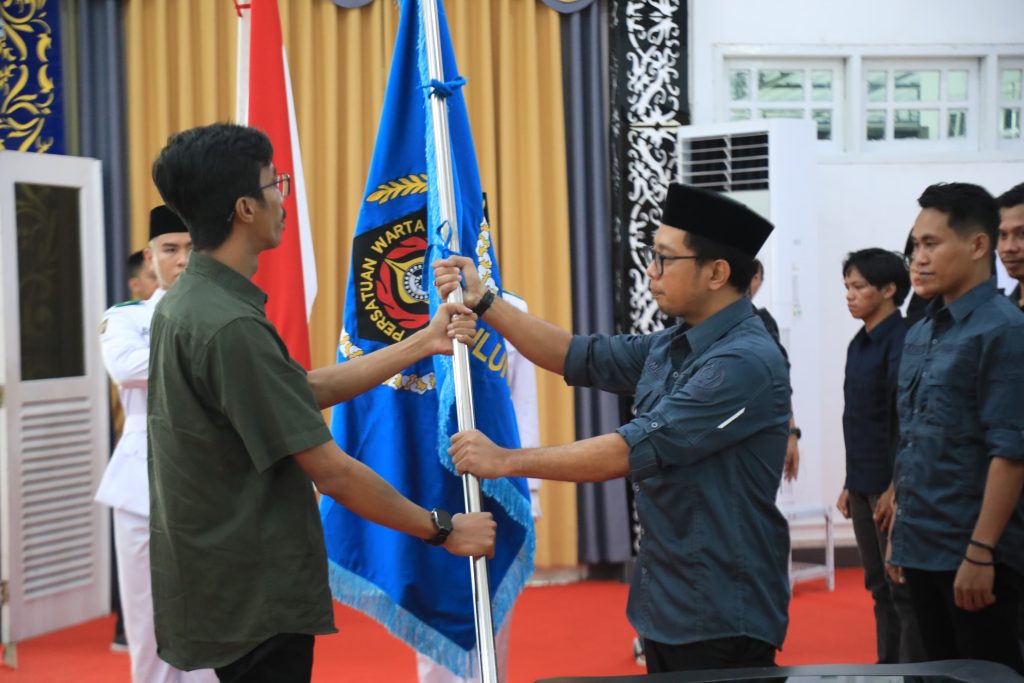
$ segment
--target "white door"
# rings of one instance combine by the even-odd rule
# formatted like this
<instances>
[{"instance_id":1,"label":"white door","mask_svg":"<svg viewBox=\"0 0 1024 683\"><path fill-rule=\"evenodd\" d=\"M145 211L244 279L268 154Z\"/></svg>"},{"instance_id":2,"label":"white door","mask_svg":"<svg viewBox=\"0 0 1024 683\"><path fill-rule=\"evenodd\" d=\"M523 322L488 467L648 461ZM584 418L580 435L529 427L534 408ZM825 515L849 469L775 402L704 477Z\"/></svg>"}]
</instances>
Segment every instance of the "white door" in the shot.
<instances>
[{"instance_id":1,"label":"white door","mask_svg":"<svg viewBox=\"0 0 1024 683\"><path fill-rule=\"evenodd\" d=\"M101 163L93 159L0 151L0 395L0 579L3 590L0 625L3 642L12 643L108 613L110 598L110 548L109 513L91 501L109 454L108 387L99 347L98 328L105 305Z\"/></svg>"}]
</instances>

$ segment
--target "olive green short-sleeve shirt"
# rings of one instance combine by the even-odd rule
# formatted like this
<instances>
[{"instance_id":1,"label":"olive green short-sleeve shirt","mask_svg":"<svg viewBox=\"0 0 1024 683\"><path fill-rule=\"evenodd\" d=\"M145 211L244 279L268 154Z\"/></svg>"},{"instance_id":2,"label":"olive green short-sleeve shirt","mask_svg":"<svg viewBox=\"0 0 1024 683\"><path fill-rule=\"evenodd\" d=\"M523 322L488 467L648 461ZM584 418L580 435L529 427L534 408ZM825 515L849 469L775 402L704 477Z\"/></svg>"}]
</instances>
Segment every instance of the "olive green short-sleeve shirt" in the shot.
<instances>
[{"instance_id":1,"label":"olive green short-sleeve shirt","mask_svg":"<svg viewBox=\"0 0 1024 683\"><path fill-rule=\"evenodd\" d=\"M224 666L239 658L278 633L324 634L334 631L322 529L311 482L290 455L332 440L301 367L292 358L264 312L265 293L244 276L203 254L193 253L185 271L157 307L152 321L148 411L151 518L150 547L155 624L159 655L181 670Z\"/></svg>"}]
</instances>

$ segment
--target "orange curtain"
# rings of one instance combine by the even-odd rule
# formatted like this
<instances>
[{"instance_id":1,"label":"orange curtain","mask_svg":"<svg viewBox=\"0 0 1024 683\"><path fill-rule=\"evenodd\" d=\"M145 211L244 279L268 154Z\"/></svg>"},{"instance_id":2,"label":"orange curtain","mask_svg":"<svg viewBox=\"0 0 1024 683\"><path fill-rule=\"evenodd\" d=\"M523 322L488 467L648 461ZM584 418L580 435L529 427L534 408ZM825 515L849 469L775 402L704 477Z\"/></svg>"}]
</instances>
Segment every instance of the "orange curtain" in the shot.
<instances>
[{"instance_id":1,"label":"orange curtain","mask_svg":"<svg viewBox=\"0 0 1024 683\"><path fill-rule=\"evenodd\" d=\"M560 15L536 0L446 0L445 7L459 65L468 82L465 92L505 286L526 298L532 313L571 330L567 181L562 96ZM352 235L375 139L397 26L396 4L390 0L376 0L357 10L341 9L328 0L278 0L290 66L308 191L319 286L310 326L313 366L333 363L342 317ZM133 250L145 245L148 209L161 201L150 178L150 165L171 132L234 117L237 18L231 0L129 0L125 1L130 188ZM575 486L545 482L541 492L542 517L538 522L537 566L566 565L577 563ZM539 371L538 384L541 440L546 445L574 440L572 395L560 378Z\"/></svg>"}]
</instances>

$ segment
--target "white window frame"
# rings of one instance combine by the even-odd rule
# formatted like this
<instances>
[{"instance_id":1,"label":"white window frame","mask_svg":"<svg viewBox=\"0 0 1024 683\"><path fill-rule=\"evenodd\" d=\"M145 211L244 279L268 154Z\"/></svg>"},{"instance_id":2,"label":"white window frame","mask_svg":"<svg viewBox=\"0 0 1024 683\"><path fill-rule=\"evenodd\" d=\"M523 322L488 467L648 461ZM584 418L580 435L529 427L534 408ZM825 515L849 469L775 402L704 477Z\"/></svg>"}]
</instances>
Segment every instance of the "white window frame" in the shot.
<instances>
[{"instance_id":1,"label":"white window frame","mask_svg":"<svg viewBox=\"0 0 1024 683\"><path fill-rule=\"evenodd\" d=\"M736 109L751 109L751 120L771 120L758 118L757 113L758 109L804 109L804 119L813 120L812 111L820 109L832 109L831 140L817 140L818 149L824 152L842 152L845 134L846 102L846 75L845 60L841 57L825 56L821 57L811 56L804 58L757 58L725 56L722 63L722 78L717 93L718 120L724 122L731 121L731 110ZM756 98L758 70L802 70L805 74L805 99L801 101L783 101L759 102ZM833 78L832 85L833 99L829 102L816 102L811 99L812 91L810 77L811 71L830 70ZM735 70L747 70L750 75L750 100L736 101L731 99L731 73Z\"/></svg>"},{"instance_id":2,"label":"white window frame","mask_svg":"<svg viewBox=\"0 0 1024 683\"><path fill-rule=\"evenodd\" d=\"M864 152L919 151L945 151L978 150L982 127L980 92L980 60L976 58L884 58L864 57L861 64L860 80L858 84L859 116L857 135L860 147ZM895 71L940 71L940 94L937 100L929 102L907 102L894 100L894 75ZM938 110L940 138L936 139L893 139L895 111L901 109ZM946 100L947 73L951 71L967 71L967 99L963 101ZM882 140L867 140L868 111L880 109L886 112L886 137ZM868 76L871 71L886 71L886 101L874 102L868 100ZM947 137L948 111L956 109L966 109L966 137L952 139Z\"/></svg>"},{"instance_id":3,"label":"white window frame","mask_svg":"<svg viewBox=\"0 0 1024 683\"><path fill-rule=\"evenodd\" d=\"M1003 108L1019 108L1022 113L1022 122L1024 122L1024 96L1017 100L1003 100L1001 87L1003 70L1012 69L1021 70L1024 77L1024 56L1020 57L1001 57L998 61L996 73L996 81L994 89L996 93L996 101L993 124L994 134L998 148L1002 149L1017 150L1024 149L1024 124L1020 135L1015 139L1008 139L1001 137L1001 126L1000 119Z\"/></svg>"}]
</instances>

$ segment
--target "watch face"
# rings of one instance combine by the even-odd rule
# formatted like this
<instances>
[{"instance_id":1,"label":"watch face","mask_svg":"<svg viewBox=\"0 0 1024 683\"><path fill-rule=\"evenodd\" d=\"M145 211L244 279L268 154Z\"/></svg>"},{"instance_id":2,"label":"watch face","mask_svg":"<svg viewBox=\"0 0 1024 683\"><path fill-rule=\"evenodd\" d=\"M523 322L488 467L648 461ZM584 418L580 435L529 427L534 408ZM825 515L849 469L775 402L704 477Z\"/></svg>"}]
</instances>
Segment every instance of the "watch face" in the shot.
<instances>
[{"instance_id":1,"label":"watch face","mask_svg":"<svg viewBox=\"0 0 1024 683\"><path fill-rule=\"evenodd\" d=\"M452 519L450 514L446 511L441 509L436 509L432 511L432 519L439 535L447 536L453 529Z\"/></svg>"}]
</instances>

